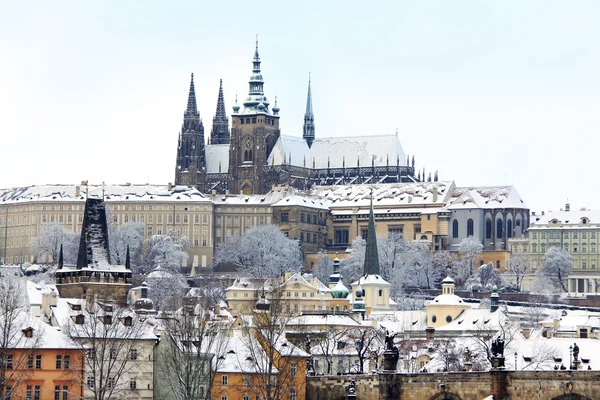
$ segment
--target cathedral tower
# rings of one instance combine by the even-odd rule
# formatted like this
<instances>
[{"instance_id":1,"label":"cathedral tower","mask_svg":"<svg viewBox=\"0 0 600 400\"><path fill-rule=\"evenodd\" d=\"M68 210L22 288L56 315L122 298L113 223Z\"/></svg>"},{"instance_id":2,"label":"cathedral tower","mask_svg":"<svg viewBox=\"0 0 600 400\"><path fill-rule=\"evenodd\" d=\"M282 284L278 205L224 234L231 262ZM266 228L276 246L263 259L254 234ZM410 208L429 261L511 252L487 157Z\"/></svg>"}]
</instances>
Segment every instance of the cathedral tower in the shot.
<instances>
[{"instance_id":1,"label":"cathedral tower","mask_svg":"<svg viewBox=\"0 0 600 400\"><path fill-rule=\"evenodd\" d=\"M225 107L223 91L222 80L221 78L217 104L216 113L213 119L213 124L211 132L210 140L210 144L230 144L230 136L229 129L228 120Z\"/></svg>"},{"instance_id":2,"label":"cathedral tower","mask_svg":"<svg viewBox=\"0 0 600 400\"><path fill-rule=\"evenodd\" d=\"M315 133L314 118L312 102L311 83L310 74L309 76L308 90L307 99L306 110L304 118L303 137L306 141L310 148L315 138Z\"/></svg>"},{"instance_id":3,"label":"cathedral tower","mask_svg":"<svg viewBox=\"0 0 600 400\"><path fill-rule=\"evenodd\" d=\"M230 191L235 194L240 193L251 194L267 192L266 185L263 168L270 153L280 134L279 127L279 118L277 106L273 107L273 112L269 107L270 103L264 93L263 87L264 83L261 71L261 61L259 55L257 38L253 62L252 74L249 81L249 93L243 104L242 111L236 102L233 108L230 150L229 173Z\"/></svg>"},{"instance_id":4,"label":"cathedral tower","mask_svg":"<svg viewBox=\"0 0 600 400\"><path fill-rule=\"evenodd\" d=\"M187 107L184 113L184 120L178 142L175 178L175 185L188 185L196 187L204 183L205 171L205 153L204 128L197 108L194 81L192 72Z\"/></svg>"}]
</instances>

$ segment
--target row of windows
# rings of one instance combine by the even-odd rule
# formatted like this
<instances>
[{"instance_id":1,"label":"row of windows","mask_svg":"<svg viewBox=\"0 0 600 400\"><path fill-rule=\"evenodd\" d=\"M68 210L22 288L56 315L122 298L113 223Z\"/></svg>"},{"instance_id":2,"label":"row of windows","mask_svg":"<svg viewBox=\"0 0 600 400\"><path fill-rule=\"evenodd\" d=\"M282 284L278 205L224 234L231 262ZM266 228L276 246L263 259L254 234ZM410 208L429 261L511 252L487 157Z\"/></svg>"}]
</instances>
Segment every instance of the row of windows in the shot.
<instances>
[{"instance_id":1,"label":"row of windows","mask_svg":"<svg viewBox=\"0 0 600 400\"><path fill-rule=\"evenodd\" d=\"M90 389L94 389L95 387L95 378L92 376L88 376L86 382L87 387ZM107 385L108 389L111 389L115 387L117 383L115 377L110 377L109 379L108 377ZM135 390L138 388L137 381L135 378L131 378L129 382L129 389L131 390Z\"/></svg>"},{"instance_id":2,"label":"row of windows","mask_svg":"<svg viewBox=\"0 0 600 400\"><path fill-rule=\"evenodd\" d=\"M311 233L307 232L300 232L300 241L303 242L311 243ZM317 243L317 235L316 233L312 233L312 243Z\"/></svg>"},{"instance_id":3,"label":"row of windows","mask_svg":"<svg viewBox=\"0 0 600 400\"><path fill-rule=\"evenodd\" d=\"M570 248L573 254L578 254L580 249L582 254L588 254L588 248L587 244L582 244L580 248L577 244L573 244L571 248L568 243L563 244L563 249L569 253ZM560 244L551 244L547 245L543 243L539 245L540 253L546 253L546 249L552 247L560 247ZM591 244L590 249L590 253L595 254L597 250L596 244ZM538 245L534 243L532 246L532 253L538 253Z\"/></svg>"},{"instance_id":4,"label":"row of windows","mask_svg":"<svg viewBox=\"0 0 600 400\"><path fill-rule=\"evenodd\" d=\"M121 220L125 223L131 222L154 223L154 219L152 214L146 216L144 215L126 214L121 216ZM181 215L176 213L175 218L175 223L179 224L183 221L184 224L188 224L191 219L187 214ZM159 225L163 223L163 214L158 214L160 215L156 215L156 221ZM173 223L173 214L167 214L167 218L164 219L169 223ZM200 215L194 215L194 224L200 224ZM202 224L208 224L208 215L202 215ZM118 224L119 220L119 215L113 215L113 222ZM80 223L82 218L80 214Z\"/></svg>"},{"instance_id":5,"label":"row of windows","mask_svg":"<svg viewBox=\"0 0 600 400\"><path fill-rule=\"evenodd\" d=\"M555 232L551 231L546 234L546 232L540 232L540 239L546 239L547 235L549 239L555 239L553 238L560 239L561 237L561 232L559 231ZM579 231L573 231L571 234L572 239L577 239L581 236L581 239L588 239L587 231L577 232ZM570 238L570 234L567 230L562 233L562 238L566 239ZM590 235L590 239L596 239L596 232L591 230ZM532 232L532 239L537 239L537 232Z\"/></svg>"}]
</instances>

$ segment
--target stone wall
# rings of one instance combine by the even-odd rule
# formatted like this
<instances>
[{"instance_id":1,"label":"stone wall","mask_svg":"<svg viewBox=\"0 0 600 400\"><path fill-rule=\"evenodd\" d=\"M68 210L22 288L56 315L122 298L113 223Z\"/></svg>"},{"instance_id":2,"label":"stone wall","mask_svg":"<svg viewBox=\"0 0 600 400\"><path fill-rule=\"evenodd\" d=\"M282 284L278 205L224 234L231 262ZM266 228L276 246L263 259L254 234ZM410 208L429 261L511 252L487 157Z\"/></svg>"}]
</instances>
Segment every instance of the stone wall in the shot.
<instances>
[{"instance_id":1,"label":"stone wall","mask_svg":"<svg viewBox=\"0 0 600 400\"><path fill-rule=\"evenodd\" d=\"M353 376L307 377L307 400L341 400L346 398L346 388L352 379L356 379L357 400L422 400L447 399L480 400L494 393L497 399L553 399L568 393L578 394L590 399L600 399L600 371L491 371L490 372L403 374L388 374Z\"/></svg>"}]
</instances>

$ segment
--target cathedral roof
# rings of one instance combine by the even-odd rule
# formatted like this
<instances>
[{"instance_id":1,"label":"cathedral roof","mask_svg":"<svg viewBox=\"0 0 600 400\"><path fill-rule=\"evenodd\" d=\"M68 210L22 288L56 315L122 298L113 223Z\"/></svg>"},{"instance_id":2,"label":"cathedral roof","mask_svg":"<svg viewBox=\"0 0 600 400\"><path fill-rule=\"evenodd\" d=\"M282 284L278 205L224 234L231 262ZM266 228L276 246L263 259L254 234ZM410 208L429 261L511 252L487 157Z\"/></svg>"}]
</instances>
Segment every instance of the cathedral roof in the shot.
<instances>
[{"instance_id":1,"label":"cathedral roof","mask_svg":"<svg viewBox=\"0 0 600 400\"><path fill-rule=\"evenodd\" d=\"M401 166L406 166L406 157L397 135L392 135L322 138L316 138L310 148L304 138L281 135L268 158L267 165L279 165L290 162L291 153L291 165L312 168L314 159L315 168L319 169L330 168L355 167L359 164L363 167L371 166L373 161L375 166L397 165L398 158Z\"/></svg>"},{"instance_id":2,"label":"cathedral roof","mask_svg":"<svg viewBox=\"0 0 600 400\"><path fill-rule=\"evenodd\" d=\"M206 161L206 172L210 174L211 173L227 173L229 165L229 154L230 144L212 144L210 145L206 145L205 149Z\"/></svg>"},{"instance_id":3,"label":"cathedral roof","mask_svg":"<svg viewBox=\"0 0 600 400\"><path fill-rule=\"evenodd\" d=\"M511 184L506 186L493 186L471 187L455 187L452 193L452 198L448 207L450 210L476 208L481 209L511 208L527 208L520 195Z\"/></svg>"}]
</instances>

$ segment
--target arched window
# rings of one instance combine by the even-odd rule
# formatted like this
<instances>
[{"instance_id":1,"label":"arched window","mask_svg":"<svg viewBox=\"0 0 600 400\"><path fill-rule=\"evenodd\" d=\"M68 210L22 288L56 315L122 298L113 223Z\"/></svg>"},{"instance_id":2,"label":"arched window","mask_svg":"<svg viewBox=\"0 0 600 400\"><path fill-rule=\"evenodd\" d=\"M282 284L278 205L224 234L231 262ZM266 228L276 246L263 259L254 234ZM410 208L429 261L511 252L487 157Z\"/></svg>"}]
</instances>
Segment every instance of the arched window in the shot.
<instances>
[{"instance_id":1,"label":"arched window","mask_svg":"<svg viewBox=\"0 0 600 400\"><path fill-rule=\"evenodd\" d=\"M459 224L457 219L453 220L452 231L452 237L454 238L458 238L459 236Z\"/></svg>"},{"instance_id":2,"label":"arched window","mask_svg":"<svg viewBox=\"0 0 600 400\"><path fill-rule=\"evenodd\" d=\"M500 260L497 260L496 263L496 268L499 269L500 269Z\"/></svg>"},{"instance_id":3,"label":"arched window","mask_svg":"<svg viewBox=\"0 0 600 400\"><path fill-rule=\"evenodd\" d=\"M485 235L486 239L491 239L492 235L492 223L491 219L487 218L486 221L486 233Z\"/></svg>"},{"instance_id":4,"label":"arched window","mask_svg":"<svg viewBox=\"0 0 600 400\"><path fill-rule=\"evenodd\" d=\"M503 235L503 226L502 219L497 219L496 224L496 238L498 239L502 239Z\"/></svg>"},{"instance_id":5,"label":"arched window","mask_svg":"<svg viewBox=\"0 0 600 400\"><path fill-rule=\"evenodd\" d=\"M507 237L510 238L512 237L512 230L513 232L512 225L512 220L508 220L507 223Z\"/></svg>"},{"instance_id":6,"label":"arched window","mask_svg":"<svg viewBox=\"0 0 600 400\"><path fill-rule=\"evenodd\" d=\"M252 156L252 150L245 150L244 153L244 160L242 161L252 161L253 157Z\"/></svg>"},{"instance_id":7,"label":"arched window","mask_svg":"<svg viewBox=\"0 0 600 400\"><path fill-rule=\"evenodd\" d=\"M467 237L475 235L474 234L474 224L473 219L468 219L467 224Z\"/></svg>"}]
</instances>

